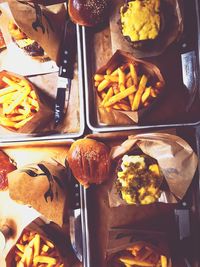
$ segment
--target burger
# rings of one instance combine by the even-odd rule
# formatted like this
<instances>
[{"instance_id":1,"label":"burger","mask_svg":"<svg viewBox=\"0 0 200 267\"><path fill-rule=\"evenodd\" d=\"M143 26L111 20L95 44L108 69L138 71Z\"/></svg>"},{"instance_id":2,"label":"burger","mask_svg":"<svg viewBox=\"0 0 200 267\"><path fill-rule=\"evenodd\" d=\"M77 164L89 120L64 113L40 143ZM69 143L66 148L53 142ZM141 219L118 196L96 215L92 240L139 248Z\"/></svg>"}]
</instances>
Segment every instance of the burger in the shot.
<instances>
[{"instance_id":1,"label":"burger","mask_svg":"<svg viewBox=\"0 0 200 267\"><path fill-rule=\"evenodd\" d=\"M109 153L109 149L104 143L91 139L87 138L85 139L80 139L74 142L70 148L69 153L68 151L67 161L72 172L74 176L81 184L87 188L92 184L100 184L106 180L107 180L109 174L110 162Z\"/></svg>"},{"instance_id":2,"label":"burger","mask_svg":"<svg viewBox=\"0 0 200 267\"><path fill-rule=\"evenodd\" d=\"M129 1L123 5L120 9L120 24L122 33L125 38L131 43L134 48L142 48L151 45L156 42L159 35L161 31L161 27L163 23L163 17L161 13L160 4L160 0L132 0L134 1Z\"/></svg>"},{"instance_id":3,"label":"burger","mask_svg":"<svg viewBox=\"0 0 200 267\"><path fill-rule=\"evenodd\" d=\"M35 41L29 38L13 21L10 21L8 27L8 29L14 43L27 54L32 57L34 58L41 59L45 57L45 54L43 48Z\"/></svg>"},{"instance_id":4,"label":"burger","mask_svg":"<svg viewBox=\"0 0 200 267\"><path fill-rule=\"evenodd\" d=\"M156 160L149 156L145 155L124 155L118 162L117 172L116 186L121 198L128 204L148 204L153 203L158 200L161 194L160 186L161 186L163 179L163 175Z\"/></svg>"}]
</instances>

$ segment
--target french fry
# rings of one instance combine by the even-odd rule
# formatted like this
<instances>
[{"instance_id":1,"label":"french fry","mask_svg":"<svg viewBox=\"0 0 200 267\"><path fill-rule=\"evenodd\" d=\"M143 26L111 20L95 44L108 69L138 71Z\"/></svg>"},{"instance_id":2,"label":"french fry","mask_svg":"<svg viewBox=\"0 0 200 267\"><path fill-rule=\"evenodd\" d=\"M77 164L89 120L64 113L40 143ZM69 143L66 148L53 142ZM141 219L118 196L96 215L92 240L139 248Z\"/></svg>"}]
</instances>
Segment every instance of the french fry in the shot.
<instances>
[{"instance_id":1,"label":"french fry","mask_svg":"<svg viewBox=\"0 0 200 267\"><path fill-rule=\"evenodd\" d=\"M161 263L161 267L167 267L167 257L163 255L161 255L160 258Z\"/></svg>"},{"instance_id":2,"label":"french fry","mask_svg":"<svg viewBox=\"0 0 200 267\"><path fill-rule=\"evenodd\" d=\"M155 267L155 264L143 261L139 261L134 259L134 257L126 256L127 257L123 256L125 257L120 257L119 259L122 263L130 265L135 265L145 267Z\"/></svg>"},{"instance_id":3,"label":"french fry","mask_svg":"<svg viewBox=\"0 0 200 267\"><path fill-rule=\"evenodd\" d=\"M100 82L103 80L104 80L104 75L99 74L95 74L94 76L94 80Z\"/></svg>"},{"instance_id":4,"label":"french fry","mask_svg":"<svg viewBox=\"0 0 200 267\"><path fill-rule=\"evenodd\" d=\"M136 70L134 65L132 63L130 64L129 65L131 77L133 81L133 83L136 87L138 84L138 78Z\"/></svg>"},{"instance_id":5,"label":"french fry","mask_svg":"<svg viewBox=\"0 0 200 267\"><path fill-rule=\"evenodd\" d=\"M137 90L135 86L132 86L123 91L111 97L104 105L104 107L109 107L113 105L121 100L125 98L129 95L134 93Z\"/></svg>"},{"instance_id":6,"label":"french fry","mask_svg":"<svg viewBox=\"0 0 200 267\"><path fill-rule=\"evenodd\" d=\"M31 120L33 116L31 116L19 122L14 124L14 128L18 129L25 125L27 122Z\"/></svg>"},{"instance_id":7,"label":"french fry","mask_svg":"<svg viewBox=\"0 0 200 267\"><path fill-rule=\"evenodd\" d=\"M112 75L104 75L105 80L109 81L110 82L118 82L119 81L119 77Z\"/></svg>"},{"instance_id":8,"label":"french fry","mask_svg":"<svg viewBox=\"0 0 200 267\"><path fill-rule=\"evenodd\" d=\"M100 83L97 88L98 92L101 92L102 91L110 85L110 81L106 80L104 80L101 82Z\"/></svg>"},{"instance_id":9,"label":"french fry","mask_svg":"<svg viewBox=\"0 0 200 267\"><path fill-rule=\"evenodd\" d=\"M100 105L100 107L103 107L106 102L113 96L113 89L114 88L110 87L106 95Z\"/></svg>"},{"instance_id":10,"label":"french fry","mask_svg":"<svg viewBox=\"0 0 200 267\"><path fill-rule=\"evenodd\" d=\"M24 263L21 261L20 260L17 264L17 267L25 267Z\"/></svg>"},{"instance_id":11,"label":"french fry","mask_svg":"<svg viewBox=\"0 0 200 267\"><path fill-rule=\"evenodd\" d=\"M36 94L34 90L31 90L30 95L30 97L36 100L37 98Z\"/></svg>"},{"instance_id":12,"label":"french fry","mask_svg":"<svg viewBox=\"0 0 200 267\"><path fill-rule=\"evenodd\" d=\"M24 252L25 249L24 245L20 244L16 244L16 247L20 250L18 251Z\"/></svg>"},{"instance_id":13,"label":"french fry","mask_svg":"<svg viewBox=\"0 0 200 267\"><path fill-rule=\"evenodd\" d=\"M27 97L27 100L30 105L33 106L38 109L39 107L38 101L29 97Z\"/></svg>"},{"instance_id":14,"label":"french fry","mask_svg":"<svg viewBox=\"0 0 200 267\"><path fill-rule=\"evenodd\" d=\"M118 74L119 80L118 78L119 86L120 87L121 85L125 86L125 73L120 69L122 68L118 68Z\"/></svg>"},{"instance_id":15,"label":"french fry","mask_svg":"<svg viewBox=\"0 0 200 267\"><path fill-rule=\"evenodd\" d=\"M153 98L155 98L157 95L156 91L152 88L151 89L150 93Z\"/></svg>"},{"instance_id":16,"label":"french fry","mask_svg":"<svg viewBox=\"0 0 200 267\"><path fill-rule=\"evenodd\" d=\"M146 103L147 99L151 96L151 88L152 90L151 86L149 87L147 87L144 92L141 99L143 104L145 101Z\"/></svg>"},{"instance_id":17,"label":"french fry","mask_svg":"<svg viewBox=\"0 0 200 267\"><path fill-rule=\"evenodd\" d=\"M0 96L2 96L6 95L15 91L16 91L18 90L14 87L10 86L8 87L7 87L3 89L0 90Z\"/></svg>"},{"instance_id":18,"label":"french fry","mask_svg":"<svg viewBox=\"0 0 200 267\"><path fill-rule=\"evenodd\" d=\"M0 124L4 126L11 127L15 127L15 122L10 121L8 118L4 117L0 117Z\"/></svg>"},{"instance_id":19,"label":"french fry","mask_svg":"<svg viewBox=\"0 0 200 267\"><path fill-rule=\"evenodd\" d=\"M143 92L144 92L147 81L147 77L144 75L143 75L140 81L139 86L134 98L132 108L133 111L138 110L140 103Z\"/></svg>"},{"instance_id":20,"label":"french fry","mask_svg":"<svg viewBox=\"0 0 200 267\"><path fill-rule=\"evenodd\" d=\"M34 258L39 255L40 251L40 244L41 240L40 239L40 235L38 234L35 235L34 250Z\"/></svg>"},{"instance_id":21,"label":"french fry","mask_svg":"<svg viewBox=\"0 0 200 267\"><path fill-rule=\"evenodd\" d=\"M36 256L33 260L34 264L41 263L43 263L52 264L52 265L57 263L56 259L48 256Z\"/></svg>"},{"instance_id":22,"label":"french fry","mask_svg":"<svg viewBox=\"0 0 200 267\"><path fill-rule=\"evenodd\" d=\"M7 77L4 76L2 79L2 81L6 83L10 86L16 88L18 90L22 90L23 86L22 88L22 85L19 85L19 83L13 81Z\"/></svg>"},{"instance_id":23,"label":"french fry","mask_svg":"<svg viewBox=\"0 0 200 267\"><path fill-rule=\"evenodd\" d=\"M96 86L94 87L98 87L98 86L100 82L96 81L95 81L94 85Z\"/></svg>"},{"instance_id":24,"label":"french fry","mask_svg":"<svg viewBox=\"0 0 200 267\"><path fill-rule=\"evenodd\" d=\"M45 242L47 245L48 246L51 248L54 248L54 244L48 240L45 240Z\"/></svg>"}]
</instances>

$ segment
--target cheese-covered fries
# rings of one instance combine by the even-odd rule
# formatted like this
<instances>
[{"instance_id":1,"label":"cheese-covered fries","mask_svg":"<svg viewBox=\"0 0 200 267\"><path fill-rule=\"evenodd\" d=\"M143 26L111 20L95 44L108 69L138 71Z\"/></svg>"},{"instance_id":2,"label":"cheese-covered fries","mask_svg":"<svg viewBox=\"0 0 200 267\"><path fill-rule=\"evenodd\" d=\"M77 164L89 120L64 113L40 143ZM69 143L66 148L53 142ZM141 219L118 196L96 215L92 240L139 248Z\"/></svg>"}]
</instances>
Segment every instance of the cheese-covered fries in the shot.
<instances>
[{"instance_id":1,"label":"cheese-covered fries","mask_svg":"<svg viewBox=\"0 0 200 267\"><path fill-rule=\"evenodd\" d=\"M151 77L147 74L143 73L139 69L138 64L126 63L113 70L107 69L104 74L94 74L94 85L101 100L100 107L109 108L127 111L138 111L139 109L147 107L159 94L164 84L162 84L158 81L152 81Z\"/></svg>"},{"instance_id":2,"label":"cheese-covered fries","mask_svg":"<svg viewBox=\"0 0 200 267\"><path fill-rule=\"evenodd\" d=\"M165 267L169 266L167 257L163 255L161 255L151 247L146 245L142 244L139 243L134 245L126 250L127 251L122 251L121 255L119 257L119 262L123 263L126 267L138 266L155 267Z\"/></svg>"},{"instance_id":3,"label":"cheese-covered fries","mask_svg":"<svg viewBox=\"0 0 200 267\"><path fill-rule=\"evenodd\" d=\"M46 267L44 266L53 267L64 267L64 265L61 260L59 255L53 243L38 234L31 231L25 231L18 242L15 247L15 257L16 267L33 267L31 266L40 267Z\"/></svg>"},{"instance_id":4,"label":"cheese-covered fries","mask_svg":"<svg viewBox=\"0 0 200 267\"><path fill-rule=\"evenodd\" d=\"M0 125L18 130L20 128L33 118L34 114L39 111L39 105L36 94L31 85L27 80L13 76L6 76L6 73L1 79L2 84L4 85L0 90Z\"/></svg>"}]
</instances>

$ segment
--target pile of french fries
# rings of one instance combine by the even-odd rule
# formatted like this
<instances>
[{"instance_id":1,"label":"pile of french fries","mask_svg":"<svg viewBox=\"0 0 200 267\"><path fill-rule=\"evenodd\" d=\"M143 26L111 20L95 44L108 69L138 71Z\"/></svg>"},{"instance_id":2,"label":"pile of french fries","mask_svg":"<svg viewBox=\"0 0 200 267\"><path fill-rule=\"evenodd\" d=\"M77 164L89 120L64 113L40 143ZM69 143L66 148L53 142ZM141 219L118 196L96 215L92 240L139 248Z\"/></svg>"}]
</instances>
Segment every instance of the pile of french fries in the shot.
<instances>
[{"instance_id":1,"label":"pile of french fries","mask_svg":"<svg viewBox=\"0 0 200 267\"><path fill-rule=\"evenodd\" d=\"M166 256L160 255L153 249L151 247L142 245L143 244L137 244L132 247L127 249L127 251L131 254L124 256L120 256L119 261L123 263L125 265L123 266L130 267L138 266L145 267L167 267L168 265L168 260Z\"/></svg>"},{"instance_id":2,"label":"pile of french fries","mask_svg":"<svg viewBox=\"0 0 200 267\"><path fill-rule=\"evenodd\" d=\"M162 83L158 81L154 84L150 84L150 80L147 74L139 73L138 69L138 65L131 63L127 63L113 70L108 68L105 72L105 74L94 74L94 84L101 99L100 107L104 107L109 111L110 108L119 110L130 111L137 111L142 108L149 106L150 104L159 94L163 85Z\"/></svg>"},{"instance_id":3,"label":"pile of french fries","mask_svg":"<svg viewBox=\"0 0 200 267\"><path fill-rule=\"evenodd\" d=\"M28 81L14 76L3 76L1 79L5 86L0 89L0 106L1 110L0 119L0 125L12 128L16 130L20 129L24 125L33 118L34 114L39 111L39 104L35 92Z\"/></svg>"},{"instance_id":4,"label":"pile of french fries","mask_svg":"<svg viewBox=\"0 0 200 267\"><path fill-rule=\"evenodd\" d=\"M37 233L30 231L25 231L18 242L15 247L15 257L16 267L64 267L64 265L61 260L59 255L53 243L46 239L42 237Z\"/></svg>"}]
</instances>

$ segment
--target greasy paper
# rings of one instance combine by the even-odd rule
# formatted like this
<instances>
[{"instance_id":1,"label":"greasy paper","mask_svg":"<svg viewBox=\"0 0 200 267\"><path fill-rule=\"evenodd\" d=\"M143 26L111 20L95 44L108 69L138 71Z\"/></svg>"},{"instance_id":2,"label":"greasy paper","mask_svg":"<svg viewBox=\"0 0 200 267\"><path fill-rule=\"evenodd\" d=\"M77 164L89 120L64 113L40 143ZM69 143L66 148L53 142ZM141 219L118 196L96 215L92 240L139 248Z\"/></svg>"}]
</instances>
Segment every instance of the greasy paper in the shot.
<instances>
[{"instance_id":1,"label":"greasy paper","mask_svg":"<svg viewBox=\"0 0 200 267\"><path fill-rule=\"evenodd\" d=\"M12 199L19 203L31 206L43 215L49 220L54 222L61 226L63 225L65 210L66 212L67 185L66 181L67 177L66 169L60 164L54 164L43 161L41 163L35 164L26 165L8 174L9 194Z\"/></svg>"},{"instance_id":2,"label":"greasy paper","mask_svg":"<svg viewBox=\"0 0 200 267\"><path fill-rule=\"evenodd\" d=\"M164 255L169 258L170 256L167 239L166 235L164 233L160 232L144 231L140 230L120 228L121 229L110 229L109 232L108 236L107 253L107 257L108 267L113 267L112 263L120 257L120 255L123 255L124 251L129 248L133 247L134 245L138 245L147 246L160 255ZM165 267L169 267L172 266L170 260L169 260L168 261L168 265Z\"/></svg>"},{"instance_id":3,"label":"greasy paper","mask_svg":"<svg viewBox=\"0 0 200 267\"><path fill-rule=\"evenodd\" d=\"M140 134L132 136L129 136L127 140L120 145L112 148L111 153L111 158L114 160L121 156L134 150L138 146L144 154L148 155L153 158L156 159L161 170L169 187L169 191L163 191L159 200L159 202L170 203L175 203L183 198L187 190L191 183L197 167L198 160L196 155L192 149L186 141L177 136L169 134L163 133L151 133L147 134ZM114 182L112 188L109 194L109 200L111 207L122 205L127 205L127 203L121 199Z\"/></svg>"},{"instance_id":4,"label":"greasy paper","mask_svg":"<svg viewBox=\"0 0 200 267\"><path fill-rule=\"evenodd\" d=\"M11 1L11 5L14 9L15 14L14 18L7 3L1 3L0 6L1 13L0 18L0 28L3 34L7 48L0 53L0 69L4 69L12 72L16 72L21 75L34 75L48 73L58 71L57 63L52 59L56 58L51 57L45 49L46 55L43 57L33 57L29 55L15 44L8 30L8 25L10 21L17 22L16 19L22 21L21 28L23 31L24 25L32 25L32 21L35 16L33 7L26 8L26 12L23 8L27 5L21 4L17 1ZM50 39L51 43L51 48L54 52L54 47L59 45L59 39L55 40L54 41ZM29 38L34 39L35 36L29 31L30 29L25 27L25 32ZM38 34L42 35L42 33L38 30ZM54 53L57 53L58 49L57 47ZM20 11L17 10L19 5ZM52 34L48 35L51 36Z\"/></svg>"},{"instance_id":5,"label":"greasy paper","mask_svg":"<svg viewBox=\"0 0 200 267\"><path fill-rule=\"evenodd\" d=\"M75 262L69 243L69 237L68 235L67 237L65 232L65 237L63 237L63 230L55 225L47 223L43 220L41 218L37 218L28 225L26 227L24 230L31 231L40 234L40 236L46 240L50 240L54 244L57 251L65 267L74 266ZM15 246L13 246L6 257L6 259L7 267L14 267L16 264L14 259L15 253ZM22 231L18 239L19 240L24 231Z\"/></svg>"},{"instance_id":6,"label":"greasy paper","mask_svg":"<svg viewBox=\"0 0 200 267\"><path fill-rule=\"evenodd\" d=\"M44 129L45 125L49 123L49 120L51 120L53 116L53 110L49 108L48 104L46 103L45 103L44 99L40 97L40 92L37 87L33 86L30 82L30 85L35 92L36 93L37 101L39 106L39 110L32 116L34 117L23 126L18 129L10 128L11 127L1 126L4 127L11 131L21 133L32 133L39 130ZM0 74L0 91L2 87L3 88L4 88L2 79L4 76L12 79L12 77L16 77L20 79L25 79L21 76L17 75L17 74L5 71L1 71ZM2 107L0 110L1 111L2 111Z\"/></svg>"},{"instance_id":7,"label":"greasy paper","mask_svg":"<svg viewBox=\"0 0 200 267\"><path fill-rule=\"evenodd\" d=\"M143 116L145 116L145 112L148 112L151 108L155 106L159 100L162 93L165 88L162 88L160 95L156 97L148 107L140 109L137 111L123 111L112 109L112 107L108 110L103 107L99 107L101 100L97 94L95 88L96 97L97 99L96 103L98 111L99 121L108 125L127 125L134 124L138 123ZM141 72L147 75L152 81L156 82L160 82L164 85L165 83L164 79L159 69L153 64L149 62L137 59L131 55L133 54L118 50L115 53L107 63L107 64L101 67L96 73L101 74L105 74L108 68L115 69L122 65L126 63L134 63L138 64L140 69L142 70Z\"/></svg>"},{"instance_id":8,"label":"greasy paper","mask_svg":"<svg viewBox=\"0 0 200 267\"><path fill-rule=\"evenodd\" d=\"M182 11L181 4L179 0L165 0L161 1L161 9L162 13L161 20L162 28L160 33L154 45L150 46L142 50L136 49L131 46L131 43L126 40L122 35L119 23L120 17L120 7L124 4L124 0L112 0L112 11L110 19L110 24L111 38L112 48L113 54L117 49L121 49L125 51L133 53L133 55L139 58L145 57L156 56L164 52L165 49L172 43L178 40L183 30L183 16Z\"/></svg>"}]
</instances>

